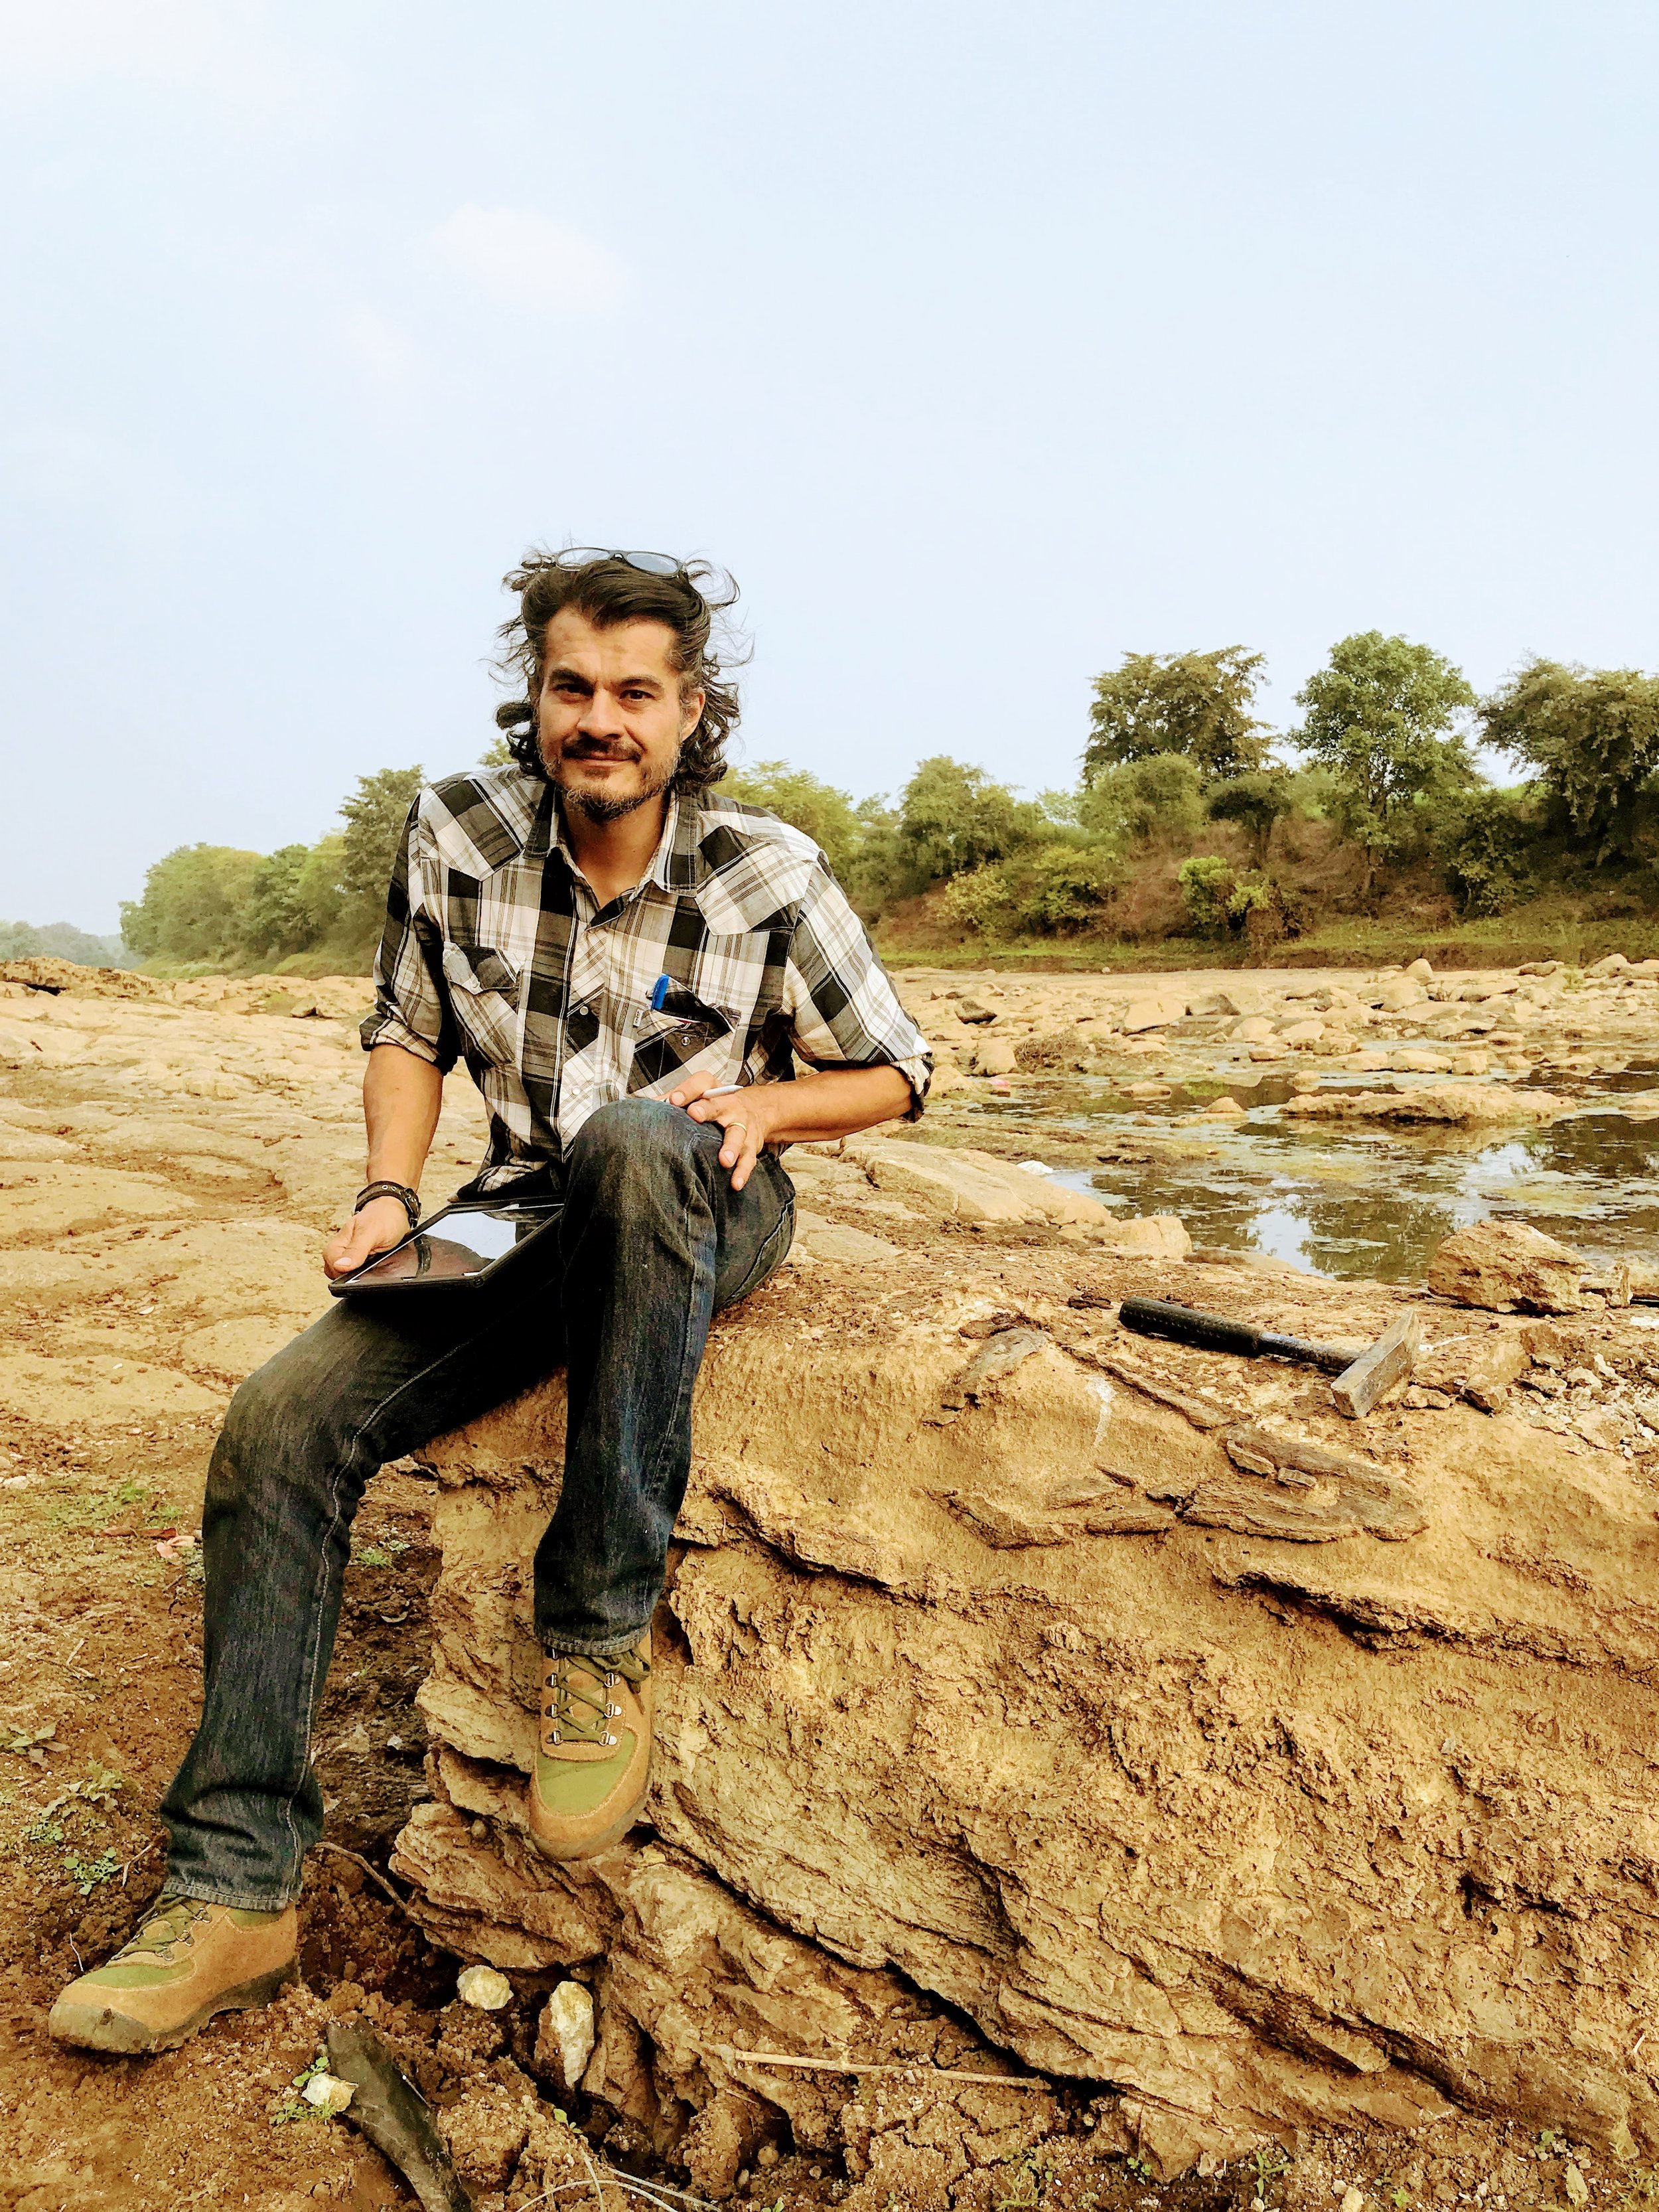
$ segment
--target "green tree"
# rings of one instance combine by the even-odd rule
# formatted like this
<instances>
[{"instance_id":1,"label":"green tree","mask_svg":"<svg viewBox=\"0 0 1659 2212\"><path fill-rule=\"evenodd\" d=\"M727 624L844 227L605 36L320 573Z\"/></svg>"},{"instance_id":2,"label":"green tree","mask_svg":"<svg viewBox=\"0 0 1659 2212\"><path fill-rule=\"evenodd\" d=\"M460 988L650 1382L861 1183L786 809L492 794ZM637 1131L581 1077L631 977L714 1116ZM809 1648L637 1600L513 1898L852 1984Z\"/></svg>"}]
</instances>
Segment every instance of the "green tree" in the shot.
<instances>
[{"instance_id":1,"label":"green tree","mask_svg":"<svg viewBox=\"0 0 1659 2212\"><path fill-rule=\"evenodd\" d=\"M311 851L305 844L285 845L261 860L252 878L242 926L242 944L250 953L283 957L304 949L313 941L310 923L300 896L300 885Z\"/></svg>"},{"instance_id":2,"label":"green tree","mask_svg":"<svg viewBox=\"0 0 1659 2212\"><path fill-rule=\"evenodd\" d=\"M1127 653L1118 668L1095 678L1090 714L1091 732L1084 754L1085 775L1091 781L1112 765L1169 753L1186 756L1204 778L1231 777L1262 766L1267 752L1266 726L1250 713L1265 656L1236 646L1206 653L1194 652L1167 655Z\"/></svg>"},{"instance_id":3,"label":"green tree","mask_svg":"<svg viewBox=\"0 0 1659 2212\"><path fill-rule=\"evenodd\" d=\"M729 771L720 788L720 795L766 810L811 837L820 846L838 878L847 881L862 841L862 827L855 805L848 793L780 759L758 762L745 769Z\"/></svg>"},{"instance_id":4,"label":"green tree","mask_svg":"<svg viewBox=\"0 0 1659 2212\"><path fill-rule=\"evenodd\" d=\"M1478 710L1480 730L1486 743L1539 771L1547 797L1581 838L1594 841L1598 862L1613 851L1627 851L1637 816L1632 802L1659 763L1659 678L1632 670L1590 671L1538 658L1517 672Z\"/></svg>"},{"instance_id":5,"label":"green tree","mask_svg":"<svg viewBox=\"0 0 1659 2212\"><path fill-rule=\"evenodd\" d=\"M1178 839L1192 836L1202 825L1204 812L1199 770L1190 758L1178 754L1162 754L1125 762L1103 769L1080 793L1074 810L1079 827L1086 838L1117 848L1158 836Z\"/></svg>"},{"instance_id":6,"label":"green tree","mask_svg":"<svg viewBox=\"0 0 1659 2212\"><path fill-rule=\"evenodd\" d=\"M1249 771L1212 785L1206 797L1206 811L1212 819L1236 821L1250 835L1258 860L1265 854L1274 822L1296 810L1291 776L1280 768Z\"/></svg>"},{"instance_id":7,"label":"green tree","mask_svg":"<svg viewBox=\"0 0 1659 2212\"><path fill-rule=\"evenodd\" d=\"M915 890L1006 857L1043 834L1048 827L1041 808L992 779L983 769L961 763L947 757L933 757L921 763L902 794L896 843Z\"/></svg>"},{"instance_id":8,"label":"green tree","mask_svg":"<svg viewBox=\"0 0 1659 2212\"><path fill-rule=\"evenodd\" d=\"M1367 851L1367 890L1379 854L1394 848L1410 822L1410 810L1435 793L1475 780L1465 739L1454 728L1456 714L1475 705L1475 696L1459 669L1431 648L1374 630L1345 638L1332 648L1328 665L1312 677L1297 697L1305 719L1293 739L1309 757L1336 771L1343 787L1346 826Z\"/></svg>"},{"instance_id":9,"label":"green tree","mask_svg":"<svg viewBox=\"0 0 1659 2212\"><path fill-rule=\"evenodd\" d=\"M296 886L296 900L306 926L307 945L318 945L336 933L347 902L342 878L346 841L342 832L331 832L309 849Z\"/></svg>"},{"instance_id":10,"label":"green tree","mask_svg":"<svg viewBox=\"0 0 1659 2212\"><path fill-rule=\"evenodd\" d=\"M403 837L409 810L424 781L424 771L419 765L404 769L388 769L359 778L356 791L342 804L339 811L346 824L338 878L343 893L361 919L377 918L384 906L397 851Z\"/></svg>"},{"instance_id":11,"label":"green tree","mask_svg":"<svg viewBox=\"0 0 1659 2212\"><path fill-rule=\"evenodd\" d=\"M233 958L243 942L252 886L262 862L260 854L200 843L175 849L150 866L141 901L123 902L120 910L123 939L142 957L181 962L222 961Z\"/></svg>"}]
</instances>

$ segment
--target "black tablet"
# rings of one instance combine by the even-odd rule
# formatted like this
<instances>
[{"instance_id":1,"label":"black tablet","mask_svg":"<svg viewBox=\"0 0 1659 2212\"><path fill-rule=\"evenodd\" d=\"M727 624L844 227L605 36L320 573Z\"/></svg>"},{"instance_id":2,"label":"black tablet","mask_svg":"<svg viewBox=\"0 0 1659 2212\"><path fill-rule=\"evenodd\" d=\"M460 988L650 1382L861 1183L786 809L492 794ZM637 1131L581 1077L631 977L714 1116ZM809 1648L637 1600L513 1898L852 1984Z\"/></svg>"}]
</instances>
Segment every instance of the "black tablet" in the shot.
<instances>
[{"instance_id":1,"label":"black tablet","mask_svg":"<svg viewBox=\"0 0 1659 2212\"><path fill-rule=\"evenodd\" d=\"M506 1195L444 1207L397 1244L380 1253L351 1274L330 1281L330 1291L335 1296L380 1296L415 1291L481 1286L495 1280L519 1259L530 1242L560 1219L561 1206L546 1200L514 1202Z\"/></svg>"}]
</instances>

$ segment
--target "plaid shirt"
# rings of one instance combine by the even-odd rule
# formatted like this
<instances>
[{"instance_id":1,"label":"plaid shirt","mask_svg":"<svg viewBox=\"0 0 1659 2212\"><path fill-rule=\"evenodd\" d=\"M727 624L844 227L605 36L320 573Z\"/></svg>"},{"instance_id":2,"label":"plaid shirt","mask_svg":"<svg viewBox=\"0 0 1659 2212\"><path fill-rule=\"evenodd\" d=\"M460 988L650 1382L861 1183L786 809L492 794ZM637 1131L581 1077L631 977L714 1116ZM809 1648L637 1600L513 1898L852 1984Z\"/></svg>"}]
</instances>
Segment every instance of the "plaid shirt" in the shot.
<instances>
[{"instance_id":1,"label":"plaid shirt","mask_svg":"<svg viewBox=\"0 0 1659 2212\"><path fill-rule=\"evenodd\" d=\"M557 1159L597 1108L628 1095L665 1097L685 1075L706 1072L720 1084L792 1079L794 1054L816 1066L896 1066L910 1083L915 1119L927 1096L933 1060L817 845L772 816L711 793L669 801L663 837L642 883L602 908L568 848L551 786L515 768L471 770L424 788L413 805L392 879L375 975L377 1006L361 1028L364 1048L393 1043L446 1071L463 1056L489 1107L491 1141L477 1187L489 1190ZM660 1011L652 1008L653 987L669 978Z\"/></svg>"}]
</instances>

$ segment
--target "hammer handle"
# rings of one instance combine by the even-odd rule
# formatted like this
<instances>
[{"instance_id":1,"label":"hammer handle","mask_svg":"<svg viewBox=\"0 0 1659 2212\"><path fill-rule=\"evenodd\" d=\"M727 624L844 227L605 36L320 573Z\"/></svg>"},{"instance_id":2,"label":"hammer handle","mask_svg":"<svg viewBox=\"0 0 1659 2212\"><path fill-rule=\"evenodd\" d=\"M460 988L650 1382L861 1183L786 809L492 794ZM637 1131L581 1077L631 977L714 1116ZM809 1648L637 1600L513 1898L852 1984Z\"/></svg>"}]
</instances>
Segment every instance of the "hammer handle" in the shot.
<instances>
[{"instance_id":1,"label":"hammer handle","mask_svg":"<svg viewBox=\"0 0 1659 2212\"><path fill-rule=\"evenodd\" d=\"M1262 1330L1254 1326L1179 1304L1146 1297L1133 1296L1121 1301L1119 1316L1121 1325L1136 1333L1181 1343L1194 1348L1255 1358L1261 1350Z\"/></svg>"},{"instance_id":2,"label":"hammer handle","mask_svg":"<svg viewBox=\"0 0 1659 2212\"><path fill-rule=\"evenodd\" d=\"M1136 1296L1123 1299L1118 1316L1122 1326L1136 1333L1181 1343L1196 1349L1224 1352L1249 1358L1265 1356L1283 1358L1336 1374L1347 1367L1355 1357L1353 1350L1323 1345L1273 1332L1176 1303Z\"/></svg>"}]
</instances>

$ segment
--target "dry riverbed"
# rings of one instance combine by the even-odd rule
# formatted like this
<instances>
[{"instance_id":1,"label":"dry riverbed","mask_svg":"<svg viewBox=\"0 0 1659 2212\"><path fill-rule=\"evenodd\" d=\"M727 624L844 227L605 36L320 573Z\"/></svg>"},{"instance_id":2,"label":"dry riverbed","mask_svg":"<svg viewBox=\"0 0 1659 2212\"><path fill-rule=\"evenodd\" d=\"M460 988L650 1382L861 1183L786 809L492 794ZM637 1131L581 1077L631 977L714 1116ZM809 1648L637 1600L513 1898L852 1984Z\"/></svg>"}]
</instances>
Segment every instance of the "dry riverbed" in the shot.
<instances>
[{"instance_id":1,"label":"dry riverbed","mask_svg":"<svg viewBox=\"0 0 1659 2212\"><path fill-rule=\"evenodd\" d=\"M91 2063L47 2045L43 2018L58 1983L122 1939L158 1878L154 1804L192 1723L199 1651L201 1488L214 1430L236 1382L325 1305L317 1255L360 1173L361 981L153 983L27 962L0 981L0 2205L13 2212L79 2208L413 2203L407 2189L347 2125L309 2116L293 2094L331 2014L368 2007L418 2049L438 2103L538 2078L533 1991L489 2022L455 1999L456 1959L432 1948L372 1879L424 1786L425 1734L412 1695L428 1665L431 1484L414 1466L384 1470L364 1505L319 1746L333 1850L315 1858L303 1908L305 1991L155 2062ZM1659 1058L1659 963L1646 970L1446 977L1284 975L1081 979L907 975L902 988L942 1055L938 1101L921 1128L795 1157L804 1221L794 1268L939 1249L1245 1253L1264 1244L1253 1199L1202 1214L1201 1194L1251 1177L1227 1147L1298 1146L1323 1160L1360 1155L1373 1181L1436 1146L1527 1141L1603 1117L1640 1136L1646 1056ZM1634 2204L1655 2195L1654 2176L1576 2148L1570 2116L1540 2133L1457 2113L1416 2131L1323 2136L1158 2185L1133 2158L1098 2151L1078 2095L1049 2131L1009 2150L959 2202L996 2208L1401 2212L1422 2205ZM1594 1365L1537 1364L1511 1401L1524 1418L1640 1459L1654 1441L1642 1312L1630 1308ZM788 2208L841 2201L850 2177L783 2147L735 2185L743 2199ZM1449 1121L1332 1121L1289 1111L1298 1097L1396 1097L1449 1090ZM441 1196L477 1158L482 1119L465 1078L451 1083L428 1190ZM1512 1209L1563 1235L1563 1205L1509 1203L1525 1174L1572 1175L1521 1153L1505 1196L1463 1197L1464 1213ZM617 2166L635 2156L614 2112L572 2098L572 2114ZM1572 1224L1570 1242L1632 1248L1624 1218Z\"/></svg>"}]
</instances>

